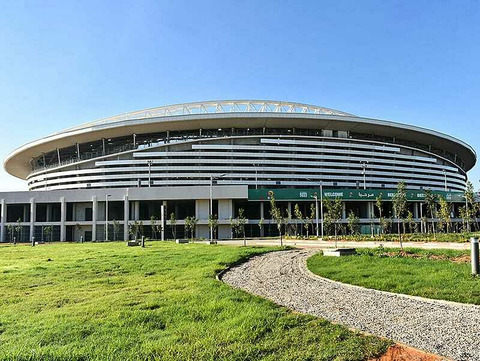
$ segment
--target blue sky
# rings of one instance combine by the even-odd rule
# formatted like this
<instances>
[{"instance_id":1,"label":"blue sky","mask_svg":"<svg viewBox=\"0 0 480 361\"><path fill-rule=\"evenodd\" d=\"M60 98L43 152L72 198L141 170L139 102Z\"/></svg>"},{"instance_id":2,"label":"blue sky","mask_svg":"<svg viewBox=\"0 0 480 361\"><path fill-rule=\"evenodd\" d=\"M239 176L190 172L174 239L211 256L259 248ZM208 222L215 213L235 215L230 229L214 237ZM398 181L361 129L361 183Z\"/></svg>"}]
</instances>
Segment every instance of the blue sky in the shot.
<instances>
[{"instance_id":1,"label":"blue sky","mask_svg":"<svg viewBox=\"0 0 480 361\"><path fill-rule=\"evenodd\" d=\"M339 109L353 114L408 123L437 130L462 139L480 151L480 1L209 1L27 1L0 1L0 119L1 129L0 158L4 159L11 150L27 142L67 127L128 111L183 102L218 99L267 99L297 101ZM26 189L24 182L8 175L1 169L0 174L0 190ZM468 173L475 187L479 189L480 165Z\"/></svg>"}]
</instances>

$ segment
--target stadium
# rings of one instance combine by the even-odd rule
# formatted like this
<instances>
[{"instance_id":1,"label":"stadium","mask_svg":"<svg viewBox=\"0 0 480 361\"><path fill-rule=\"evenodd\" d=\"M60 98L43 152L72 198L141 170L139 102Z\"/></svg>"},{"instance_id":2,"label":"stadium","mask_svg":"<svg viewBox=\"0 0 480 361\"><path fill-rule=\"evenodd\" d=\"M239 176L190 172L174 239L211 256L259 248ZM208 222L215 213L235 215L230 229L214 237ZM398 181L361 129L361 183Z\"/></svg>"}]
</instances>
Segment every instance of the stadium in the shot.
<instances>
[{"instance_id":1,"label":"stadium","mask_svg":"<svg viewBox=\"0 0 480 361\"><path fill-rule=\"evenodd\" d=\"M9 174L27 181L29 191L0 193L1 209L1 242L10 241L15 231L19 241L44 240L45 228L51 226L49 238L62 241L129 239L131 222L142 222L148 236L152 216L164 225L162 236L171 237L167 220L174 214L176 237L184 237L184 221L186 217L197 217L196 237L211 237L207 219L213 214L218 220L218 239L232 237L231 219L237 217L240 208L245 211L248 236L275 236L276 227L272 227L269 198L273 193L279 206L287 215L297 203L303 215L308 215L313 203L318 214L318 198L341 198L343 202L342 223L351 211L358 216L364 233L376 232L379 225L379 215L374 203L379 195L385 200L387 215L392 213L390 201L400 180L406 182L410 209L417 223L424 215L424 190L429 189L455 204L452 216L458 218L458 210L467 181L467 173L476 163L476 154L472 148L460 140L439 132L401 123L361 117L328 108L290 102L245 100L241 101L212 101L165 106L123 114L74 127L28 143L13 151L4 161L4 168Z\"/></svg>"}]
</instances>

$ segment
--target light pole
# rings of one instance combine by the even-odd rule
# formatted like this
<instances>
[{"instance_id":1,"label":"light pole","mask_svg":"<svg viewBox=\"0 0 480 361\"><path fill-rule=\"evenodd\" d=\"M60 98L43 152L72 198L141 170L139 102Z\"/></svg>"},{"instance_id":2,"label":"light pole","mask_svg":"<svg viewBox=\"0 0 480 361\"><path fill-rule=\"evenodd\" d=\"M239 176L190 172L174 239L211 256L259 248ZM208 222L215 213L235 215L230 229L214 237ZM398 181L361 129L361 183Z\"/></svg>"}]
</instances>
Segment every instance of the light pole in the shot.
<instances>
[{"instance_id":1,"label":"light pole","mask_svg":"<svg viewBox=\"0 0 480 361\"><path fill-rule=\"evenodd\" d=\"M105 198L106 203L105 208L106 219L105 234L105 240L108 241L108 198L112 195L108 194L107 194Z\"/></svg>"},{"instance_id":2,"label":"light pole","mask_svg":"<svg viewBox=\"0 0 480 361\"><path fill-rule=\"evenodd\" d=\"M148 187L151 187L151 168L153 161L151 160L149 160L147 161L148 165Z\"/></svg>"},{"instance_id":3,"label":"light pole","mask_svg":"<svg viewBox=\"0 0 480 361\"><path fill-rule=\"evenodd\" d=\"M212 223L213 217L213 179L217 179L225 176L226 174L224 173L217 176L210 175L210 204L209 208L210 222L210 242L213 242L213 221Z\"/></svg>"},{"instance_id":4,"label":"light pole","mask_svg":"<svg viewBox=\"0 0 480 361\"><path fill-rule=\"evenodd\" d=\"M324 228L323 209L323 185L322 181L319 182L320 194L320 206L321 224L321 239L323 242L324 234ZM318 235L318 226L317 228L317 237Z\"/></svg>"}]
</instances>

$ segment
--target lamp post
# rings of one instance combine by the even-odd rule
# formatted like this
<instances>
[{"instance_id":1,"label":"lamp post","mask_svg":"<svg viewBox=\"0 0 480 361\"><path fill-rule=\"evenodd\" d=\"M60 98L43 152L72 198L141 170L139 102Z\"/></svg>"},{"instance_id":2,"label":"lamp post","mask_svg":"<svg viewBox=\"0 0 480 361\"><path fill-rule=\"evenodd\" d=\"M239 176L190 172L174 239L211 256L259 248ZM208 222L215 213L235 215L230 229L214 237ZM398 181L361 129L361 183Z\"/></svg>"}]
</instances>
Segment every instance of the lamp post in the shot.
<instances>
[{"instance_id":1,"label":"lamp post","mask_svg":"<svg viewBox=\"0 0 480 361\"><path fill-rule=\"evenodd\" d=\"M217 179L225 176L226 174L224 173L217 176L210 175L210 197L209 214L211 219L213 219L213 179ZM213 242L213 222L210 221L210 241Z\"/></svg>"},{"instance_id":2,"label":"lamp post","mask_svg":"<svg viewBox=\"0 0 480 361\"><path fill-rule=\"evenodd\" d=\"M105 233L105 241L108 241L108 198L112 195L108 194L105 197L106 204L105 207L106 220Z\"/></svg>"},{"instance_id":3,"label":"lamp post","mask_svg":"<svg viewBox=\"0 0 480 361\"><path fill-rule=\"evenodd\" d=\"M324 227L323 208L323 185L322 181L319 182L320 198L320 206L321 224L321 239L323 242L324 234ZM317 228L317 237L318 235L318 226Z\"/></svg>"}]
</instances>

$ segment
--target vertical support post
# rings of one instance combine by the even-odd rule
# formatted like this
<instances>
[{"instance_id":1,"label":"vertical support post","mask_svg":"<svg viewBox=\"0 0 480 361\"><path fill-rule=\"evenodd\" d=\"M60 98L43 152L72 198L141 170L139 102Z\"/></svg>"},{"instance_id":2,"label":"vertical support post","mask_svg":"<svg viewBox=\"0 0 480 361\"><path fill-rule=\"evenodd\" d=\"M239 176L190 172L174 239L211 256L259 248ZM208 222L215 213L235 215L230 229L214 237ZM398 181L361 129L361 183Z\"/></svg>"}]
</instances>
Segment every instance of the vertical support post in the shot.
<instances>
[{"instance_id":1,"label":"vertical support post","mask_svg":"<svg viewBox=\"0 0 480 361\"><path fill-rule=\"evenodd\" d=\"M260 218L263 219L264 219L264 203L262 202L260 202ZM262 228L260 230L260 237L264 237L264 226L262 226Z\"/></svg>"},{"instance_id":2,"label":"vertical support post","mask_svg":"<svg viewBox=\"0 0 480 361\"><path fill-rule=\"evenodd\" d=\"M5 229L6 211L6 206L5 201L6 200L2 199L0 201L1 208L0 221L0 242L3 242L5 238Z\"/></svg>"},{"instance_id":3,"label":"vertical support post","mask_svg":"<svg viewBox=\"0 0 480 361\"><path fill-rule=\"evenodd\" d=\"M34 226L36 215L36 211L35 198L31 198L30 201L30 228L29 237L31 240L33 239L35 234L34 231Z\"/></svg>"},{"instance_id":4,"label":"vertical support post","mask_svg":"<svg viewBox=\"0 0 480 361\"><path fill-rule=\"evenodd\" d=\"M318 196L316 195L314 196L315 200L315 210L316 228L316 236L318 239L319 235L319 217L318 200Z\"/></svg>"},{"instance_id":5,"label":"vertical support post","mask_svg":"<svg viewBox=\"0 0 480 361\"><path fill-rule=\"evenodd\" d=\"M60 152L59 148L55 149L57 150L58 164L59 165L61 165L61 161Z\"/></svg>"},{"instance_id":6,"label":"vertical support post","mask_svg":"<svg viewBox=\"0 0 480 361\"><path fill-rule=\"evenodd\" d=\"M479 243L478 238L472 237L470 238L471 246L471 256L472 274L473 276L477 276L479 272Z\"/></svg>"},{"instance_id":7,"label":"vertical support post","mask_svg":"<svg viewBox=\"0 0 480 361\"><path fill-rule=\"evenodd\" d=\"M66 230L65 226L66 218L66 206L65 197L61 197L60 199L61 205L61 215L60 234L60 241L63 242L66 240Z\"/></svg>"},{"instance_id":8,"label":"vertical support post","mask_svg":"<svg viewBox=\"0 0 480 361\"><path fill-rule=\"evenodd\" d=\"M134 204L134 219L138 221L140 220L140 206L139 201L135 201Z\"/></svg>"},{"instance_id":9,"label":"vertical support post","mask_svg":"<svg viewBox=\"0 0 480 361\"><path fill-rule=\"evenodd\" d=\"M97 196L93 196L92 199L92 242L96 242L97 240L97 230L98 210L98 203Z\"/></svg>"},{"instance_id":10,"label":"vertical support post","mask_svg":"<svg viewBox=\"0 0 480 361\"><path fill-rule=\"evenodd\" d=\"M324 234L324 222L323 203L323 184L321 180L320 182L320 207L321 225L321 239L323 242Z\"/></svg>"},{"instance_id":11,"label":"vertical support post","mask_svg":"<svg viewBox=\"0 0 480 361\"><path fill-rule=\"evenodd\" d=\"M129 200L128 195L125 195L124 198L124 241L128 241L129 239L129 214L130 216L129 207Z\"/></svg>"},{"instance_id":12,"label":"vertical support post","mask_svg":"<svg viewBox=\"0 0 480 361\"><path fill-rule=\"evenodd\" d=\"M46 218L45 216L46 222L50 222L51 220L51 212L52 214L51 208L51 204L49 203L47 203L46 208Z\"/></svg>"},{"instance_id":13,"label":"vertical support post","mask_svg":"<svg viewBox=\"0 0 480 361\"><path fill-rule=\"evenodd\" d=\"M210 175L210 191L209 210L209 217L213 217L212 212L213 214L213 177L214 176ZM211 223L210 226L210 242L213 242L213 227Z\"/></svg>"},{"instance_id":14,"label":"vertical support post","mask_svg":"<svg viewBox=\"0 0 480 361\"><path fill-rule=\"evenodd\" d=\"M79 143L76 143L77 154L77 158L80 162L81 157L80 156L80 150Z\"/></svg>"},{"instance_id":15,"label":"vertical support post","mask_svg":"<svg viewBox=\"0 0 480 361\"><path fill-rule=\"evenodd\" d=\"M423 204L421 203L419 204L420 216L421 232L422 234L425 233L423 218Z\"/></svg>"},{"instance_id":16,"label":"vertical support post","mask_svg":"<svg viewBox=\"0 0 480 361\"><path fill-rule=\"evenodd\" d=\"M108 232L108 224L109 226L108 219L108 199L109 195L106 195L105 198L105 241L107 242L109 241Z\"/></svg>"},{"instance_id":17,"label":"vertical support post","mask_svg":"<svg viewBox=\"0 0 480 361\"><path fill-rule=\"evenodd\" d=\"M165 239L165 204L162 204L161 207L161 218L160 216L161 224L161 240L164 241Z\"/></svg>"}]
</instances>

